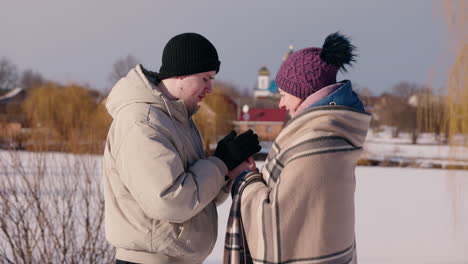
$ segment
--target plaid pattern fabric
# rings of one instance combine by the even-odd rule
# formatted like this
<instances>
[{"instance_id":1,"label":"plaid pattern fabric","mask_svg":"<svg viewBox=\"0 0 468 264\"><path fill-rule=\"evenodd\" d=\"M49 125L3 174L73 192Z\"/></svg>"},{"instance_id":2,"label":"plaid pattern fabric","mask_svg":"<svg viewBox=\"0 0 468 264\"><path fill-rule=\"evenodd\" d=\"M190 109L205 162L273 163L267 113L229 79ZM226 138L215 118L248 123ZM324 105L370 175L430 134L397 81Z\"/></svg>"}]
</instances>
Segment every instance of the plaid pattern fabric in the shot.
<instances>
[{"instance_id":1,"label":"plaid pattern fabric","mask_svg":"<svg viewBox=\"0 0 468 264\"><path fill-rule=\"evenodd\" d=\"M248 174L240 176L239 181L233 185L232 200L233 200L229 216L225 240L224 259L224 264L249 264L253 263L250 254L246 240L245 233L242 222L241 211L241 198L243 191L248 184L255 182L263 182L261 174L255 173L248 173Z\"/></svg>"},{"instance_id":2,"label":"plaid pattern fabric","mask_svg":"<svg viewBox=\"0 0 468 264\"><path fill-rule=\"evenodd\" d=\"M224 258L224 264L277 264L286 263L309 264L351 264L356 263L356 246L355 241L347 248L330 254L300 259L293 259L283 262L273 262L265 260L252 258L249 250L241 214L241 197L246 187L253 182L260 182L265 183L261 174L257 173L249 173L244 176L240 176L239 182L233 186L232 197L233 202L230 211L225 239ZM284 159L275 159L275 162L270 162L270 172L267 167L265 171L271 181L272 170L275 176L272 182L276 182L278 176L278 169L284 166L280 160ZM279 149L276 145L272 150L270 158L276 156ZM347 151L345 148L338 151ZM330 139L335 141L335 138ZM351 147L357 149L357 147Z\"/></svg>"},{"instance_id":3,"label":"plaid pattern fabric","mask_svg":"<svg viewBox=\"0 0 468 264\"><path fill-rule=\"evenodd\" d=\"M260 173L247 173L233 188L233 202L229 217L225 245L224 264L240 263L271 264L291 263L298 264L353 264L357 263L354 233L354 203L355 177L354 173L356 162L360 156L370 120L370 116L344 107L330 107L326 106L309 110L291 120L276 139Z\"/></svg>"}]
</instances>

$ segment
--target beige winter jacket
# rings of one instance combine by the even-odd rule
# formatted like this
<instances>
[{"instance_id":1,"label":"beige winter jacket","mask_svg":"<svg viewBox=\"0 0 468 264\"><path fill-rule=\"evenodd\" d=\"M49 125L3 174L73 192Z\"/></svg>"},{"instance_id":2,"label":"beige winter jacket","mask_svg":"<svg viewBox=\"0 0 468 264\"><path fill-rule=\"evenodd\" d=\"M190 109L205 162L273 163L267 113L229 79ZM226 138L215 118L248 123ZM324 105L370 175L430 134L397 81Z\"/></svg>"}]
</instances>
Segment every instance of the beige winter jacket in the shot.
<instances>
[{"instance_id":1,"label":"beige winter jacket","mask_svg":"<svg viewBox=\"0 0 468 264\"><path fill-rule=\"evenodd\" d=\"M155 85L150 83L142 71L141 65L138 65L114 86L105 104L113 119L108 135L104 156L105 230L108 241L117 248L116 258L137 263L200 263L211 253L217 237L217 215L215 201L220 202L228 196L225 178L227 167L221 160L215 157L205 158L199 133L182 101L171 101L164 97Z\"/></svg>"}]
</instances>

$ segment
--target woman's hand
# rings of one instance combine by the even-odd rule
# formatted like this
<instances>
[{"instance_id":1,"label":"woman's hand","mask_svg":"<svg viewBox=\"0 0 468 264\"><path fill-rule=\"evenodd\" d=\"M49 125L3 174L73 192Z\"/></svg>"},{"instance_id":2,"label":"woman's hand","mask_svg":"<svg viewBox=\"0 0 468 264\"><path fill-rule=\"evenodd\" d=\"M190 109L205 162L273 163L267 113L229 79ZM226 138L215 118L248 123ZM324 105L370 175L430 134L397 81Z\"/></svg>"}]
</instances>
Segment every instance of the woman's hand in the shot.
<instances>
[{"instance_id":1,"label":"woman's hand","mask_svg":"<svg viewBox=\"0 0 468 264\"><path fill-rule=\"evenodd\" d=\"M253 172L258 172L258 169L256 168L256 164L254 159L253 156L250 156L247 160L243 162L238 166L232 170L227 173L229 174L227 174L230 179L233 180L236 178L246 170L255 171Z\"/></svg>"},{"instance_id":2,"label":"woman's hand","mask_svg":"<svg viewBox=\"0 0 468 264\"><path fill-rule=\"evenodd\" d=\"M250 156L247 161L249 163L249 167L248 169L253 172L259 172L258 167L257 169L255 161L253 157L254 156Z\"/></svg>"}]
</instances>

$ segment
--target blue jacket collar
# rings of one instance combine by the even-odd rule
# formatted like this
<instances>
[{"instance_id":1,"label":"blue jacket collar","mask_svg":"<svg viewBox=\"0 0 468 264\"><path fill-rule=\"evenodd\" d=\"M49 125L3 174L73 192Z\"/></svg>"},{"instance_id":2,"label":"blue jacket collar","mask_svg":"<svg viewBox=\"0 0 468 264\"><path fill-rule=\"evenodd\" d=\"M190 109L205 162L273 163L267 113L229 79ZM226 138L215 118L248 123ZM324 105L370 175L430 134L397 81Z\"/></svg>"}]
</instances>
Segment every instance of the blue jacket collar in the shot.
<instances>
[{"instance_id":1,"label":"blue jacket collar","mask_svg":"<svg viewBox=\"0 0 468 264\"><path fill-rule=\"evenodd\" d=\"M338 105L350 107L362 112L365 112L364 106L362 102L359 98L357 94L352 90L352 83L348 80L344 80L344 81L339 82L343 84L336 90L327 96L321 99L315 103L308 107L308 109L312 107L327 105Z\"/></svg>"}]
</instances>

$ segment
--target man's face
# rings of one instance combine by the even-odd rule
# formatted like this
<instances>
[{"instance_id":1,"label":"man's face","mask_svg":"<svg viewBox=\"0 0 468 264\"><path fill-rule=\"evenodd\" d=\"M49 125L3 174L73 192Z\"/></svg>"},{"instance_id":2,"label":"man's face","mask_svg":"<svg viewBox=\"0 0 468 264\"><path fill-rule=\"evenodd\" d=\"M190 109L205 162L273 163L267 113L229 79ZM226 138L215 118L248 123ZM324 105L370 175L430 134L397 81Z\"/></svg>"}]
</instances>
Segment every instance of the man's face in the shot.
<instances>
[{"instance_id":1,"label":"man's face","mask_svg":"<svg viewBox=\"0 0 468 264\"><path fill-rule=\"evenodd\" d=\"M303 100L280 89L279 88L279 92L281 97L279 104L279 108L288 110L290 116L293 117L295 114L298 108L301 104Z\"/></svg>"},{"instance_id":2,"label":"man's face","mask_svg":"<svg viewBox=\"0 0 468 264\"><path fill-rule=\"evenodd\" d=\"M180 89L178 98L184 101L189 111L192 112L196 110L199 106L199 104L212 90L212 81L216 74L215 70L207 72L199 73L180 77L178 85L179 89Z\"/></svg>"}]
</instances>

